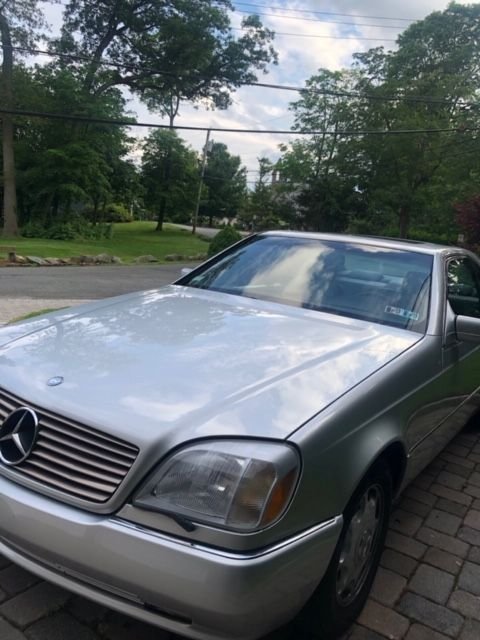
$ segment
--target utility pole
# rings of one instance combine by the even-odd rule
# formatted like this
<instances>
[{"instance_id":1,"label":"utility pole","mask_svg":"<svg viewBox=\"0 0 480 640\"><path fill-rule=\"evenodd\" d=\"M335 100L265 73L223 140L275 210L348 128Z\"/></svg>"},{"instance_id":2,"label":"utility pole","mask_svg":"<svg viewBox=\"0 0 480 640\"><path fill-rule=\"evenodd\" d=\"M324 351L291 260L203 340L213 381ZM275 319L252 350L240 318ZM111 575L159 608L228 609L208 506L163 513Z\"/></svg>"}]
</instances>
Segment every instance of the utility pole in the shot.
<instances>
[{"instance_id":1,"label":"utility pole","mask_svg":"<svg viewBox=\"0 0 480 640\"><path fill-rule=\"evenodd\" d=\"M192 234L195 234L197 226L199 209L200 205L201 195L205 173L207 158L207 154L209 150L209 145L211 130L208 128L207 132L205 144L203 151L203 155L201 172L198 192L192 227Z\"/></svg>"}]
</instances>

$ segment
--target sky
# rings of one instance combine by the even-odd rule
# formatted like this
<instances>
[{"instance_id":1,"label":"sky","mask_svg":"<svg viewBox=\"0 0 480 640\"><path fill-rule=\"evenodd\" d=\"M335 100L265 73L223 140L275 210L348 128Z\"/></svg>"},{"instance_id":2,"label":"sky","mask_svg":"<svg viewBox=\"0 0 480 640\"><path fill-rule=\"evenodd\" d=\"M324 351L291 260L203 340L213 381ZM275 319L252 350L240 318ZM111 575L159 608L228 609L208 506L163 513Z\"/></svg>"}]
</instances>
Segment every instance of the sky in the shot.
<instances>
[{"instance_id":1,"label":"sky","mask_svg":"<svg viewBox=\"0 0 480 640\"><path fill-rule=\"evenodd\" d=\"M276 32L274 45L279 57L279 65L270 67L268 75L259 74L258 82L300 86L320 68L337 69L350 67L353 53L382 45L387 49L395 48L395 39L412 21L422 19L433 11L446 9L449 0L305 0L233 0L237 10L232 16L232 25L238 28L242 18L249 13L259 13L264 25ZM182 105L175 124L189 126L289 130L292 124L292 116L289 110L289 103L298 97L295 93L255 87L243 87L234 93L232 106L224 111L211 111L186 104ZM293 136L254 133L250 134L220 133L214 132L212 138L227 145L231 153L240 155L248 170L250 186L256 180L259 157L265 156L274 161L279 157L278 145L293 140ZM131 99L128 106L141 122L166 123L158 114L151 113L135 99ZM42 3L53 36L60 28L62 6L47 2ZM205 132L181 132L180 135L197 151L201 152L205 141ZM143 137L148 130L136 129L135 134Z\"/></svg>"}]
</instances>

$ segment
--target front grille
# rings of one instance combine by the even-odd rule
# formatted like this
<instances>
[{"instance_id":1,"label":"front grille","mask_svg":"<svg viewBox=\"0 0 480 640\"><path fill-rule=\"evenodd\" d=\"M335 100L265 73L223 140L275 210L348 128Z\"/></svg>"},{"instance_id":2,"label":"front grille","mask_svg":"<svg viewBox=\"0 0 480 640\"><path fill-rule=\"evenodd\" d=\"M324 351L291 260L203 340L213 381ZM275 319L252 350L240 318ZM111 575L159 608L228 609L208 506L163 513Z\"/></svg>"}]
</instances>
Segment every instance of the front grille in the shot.
<instances>
[{"instance_id":1,"label":"front grille","mask_svg":"<svg viewBox=\"0 0 480 640\"><path fill-rule=\"evenodd\" d=\"M36 407L0 390L0 424L13 410L26 406L36 411L39 423L38 437L33 450L27 459L20 464L9 469L21 475L32 479L46 486L57 490L67 495L97 503L105 502L112 496L130 469L138 454L138 448L125 442Z\"/></svg>"}]
</instances>

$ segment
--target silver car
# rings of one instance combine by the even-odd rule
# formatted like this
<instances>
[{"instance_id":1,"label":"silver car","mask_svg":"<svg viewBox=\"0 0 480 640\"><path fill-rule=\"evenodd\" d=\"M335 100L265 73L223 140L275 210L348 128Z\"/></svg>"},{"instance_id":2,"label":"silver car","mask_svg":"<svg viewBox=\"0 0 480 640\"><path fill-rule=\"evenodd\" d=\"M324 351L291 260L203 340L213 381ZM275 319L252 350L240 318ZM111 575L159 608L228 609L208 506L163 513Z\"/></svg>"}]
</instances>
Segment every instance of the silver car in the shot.
<instances>
[{"instance_id":1,"label":"silver car","mask_svg":"<svg viewBox=\"0 0 480 640\"><path fill-rule=\"evenodd\" d=\"M33 573L105 605L187 637L203 640L254 640L295 618L296 637L337 638L359 614L374 578L384 540L391 502L480 408L480 264L474 256L463 249L381 239L304 233L272 232L249 237L165 288L132 294L50 314L0 330L0 552Z\"/></svg>"}]
</instances>

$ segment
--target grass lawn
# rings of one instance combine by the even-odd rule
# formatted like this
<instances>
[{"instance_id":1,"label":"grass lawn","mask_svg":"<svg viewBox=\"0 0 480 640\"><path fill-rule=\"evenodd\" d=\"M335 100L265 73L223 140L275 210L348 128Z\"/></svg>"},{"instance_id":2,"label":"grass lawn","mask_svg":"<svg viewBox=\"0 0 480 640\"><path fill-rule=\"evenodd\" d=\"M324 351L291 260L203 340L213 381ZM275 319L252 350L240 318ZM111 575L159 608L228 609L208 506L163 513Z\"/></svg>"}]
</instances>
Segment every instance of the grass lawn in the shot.
<instances>
[{"instance_id":1,"label":"grass lawn","mask_svg":"<svg viewBox=\"0 0 480 640\"><path fill-rule=\"evenodd\" d=\"M30 255L41 257L69 257L83 255L96 255L102 253L106 253L117 256L126 262L131 262L136 257L143 255L154 255L159 261L164 261L166 255L173 254L189 255L206 254L208 250L208 243L193 235L188 231L164 224L164 230L158 234L155 230L156 222L136 222L114 224L114 234L112 240L77 240L71 241L30 238L10 238L0 237L0 247L15 247L17 254L24 256ZM6 252L0 248L0 258L6 258Z\"/></svg>"}]
</instances>

